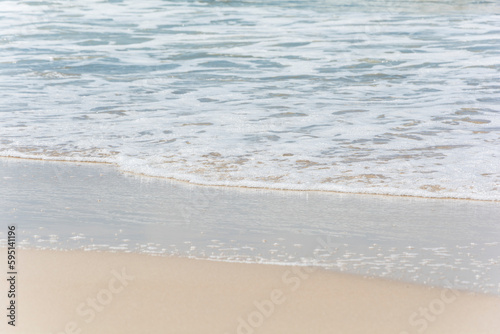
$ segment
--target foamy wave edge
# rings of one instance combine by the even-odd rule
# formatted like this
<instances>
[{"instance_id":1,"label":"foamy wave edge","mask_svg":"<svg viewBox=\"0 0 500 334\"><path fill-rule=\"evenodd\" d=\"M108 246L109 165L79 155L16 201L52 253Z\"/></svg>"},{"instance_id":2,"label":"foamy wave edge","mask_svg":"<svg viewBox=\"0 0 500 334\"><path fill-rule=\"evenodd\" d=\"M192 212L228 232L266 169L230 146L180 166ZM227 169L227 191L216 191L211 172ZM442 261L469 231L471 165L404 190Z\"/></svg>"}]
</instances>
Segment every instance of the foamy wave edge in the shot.
<instances>
[{"instance_id":1,"label":"foamy wave edge","mask_svg":"<svg viewBox=\"0 0 500 334\"><path fill-rule=\"evenodd\" d=\"M404 189L392 187L376 188L355 188L346 186L331 184L319 184L315 183L307 184L276 183L248 180L241 180L237 182L231 181L216 181L206 180L194 174L190 174L170 173L164 170L155 169L148 166L140 166L132 164L127 165L121 164L113 158L85 157L53 156L46 156L34 154L28 154L11 150L0 151L0 158L9 158L55 162L86 163L95 163L113 165L121 172L141 176L168 179L200 186L210 186L272 190L289 191L315 191L339 193L367 195L375 195L437 199L470 200L496 202L500 202L500 195L491 195L479 193L467 193L445 192L435 193L429 194L428 192L408 189Z\"/></svg>"}]
</instances>

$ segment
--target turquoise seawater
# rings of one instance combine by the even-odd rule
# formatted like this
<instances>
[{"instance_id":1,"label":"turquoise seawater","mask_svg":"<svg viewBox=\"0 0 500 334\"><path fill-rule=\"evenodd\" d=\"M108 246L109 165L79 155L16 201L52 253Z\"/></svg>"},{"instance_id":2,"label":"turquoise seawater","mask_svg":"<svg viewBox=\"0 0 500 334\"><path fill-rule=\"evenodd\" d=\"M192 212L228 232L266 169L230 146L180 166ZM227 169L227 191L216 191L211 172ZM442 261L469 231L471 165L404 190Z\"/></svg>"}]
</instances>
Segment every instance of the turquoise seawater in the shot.
<instances>
[{"instance_id":1,"label":"turquoise seawater","mask_svg":"<svg viewBox=\"0 0 500 334\"><path fill-rule=\"evenodd\" d=\"M81 161L113 162L120 170L190 181L195 183L289 189L309 189L433 197L500 200L500 4L496 1L365 1L301 1L76 1L0 1L0 156Z\"/></svg>"}]
</instances>

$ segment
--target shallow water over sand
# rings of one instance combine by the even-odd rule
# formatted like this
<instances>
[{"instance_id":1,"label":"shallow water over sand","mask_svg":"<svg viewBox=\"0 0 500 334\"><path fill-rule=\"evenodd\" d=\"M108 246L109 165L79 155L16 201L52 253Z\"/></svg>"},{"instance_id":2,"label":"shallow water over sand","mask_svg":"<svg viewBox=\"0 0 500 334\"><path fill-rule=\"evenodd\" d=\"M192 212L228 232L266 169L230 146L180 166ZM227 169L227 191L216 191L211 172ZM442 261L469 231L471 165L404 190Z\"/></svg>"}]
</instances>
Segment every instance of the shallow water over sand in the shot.
<instances>
[{"instance_id":1,"label":"shallow water over sand","mask_svg":"<svg viewBox=\"0 0 500 334\"><path fill-rule=\"evenodd\" d=\"M345 272L496 294L500 294L500 229L498 222L500 207L498 203L460 200L445 200L308 192L270 191L216 187L202 187L152 178L118 174L111 166L86 164L82 165L1 159L0 166L0 214L6 224L18 223L19 241L25 247L99 250L170 255L237 262L312 265ZM0 242L5 245L6 229L0 232Z\"/></svg>"}]
</instances>

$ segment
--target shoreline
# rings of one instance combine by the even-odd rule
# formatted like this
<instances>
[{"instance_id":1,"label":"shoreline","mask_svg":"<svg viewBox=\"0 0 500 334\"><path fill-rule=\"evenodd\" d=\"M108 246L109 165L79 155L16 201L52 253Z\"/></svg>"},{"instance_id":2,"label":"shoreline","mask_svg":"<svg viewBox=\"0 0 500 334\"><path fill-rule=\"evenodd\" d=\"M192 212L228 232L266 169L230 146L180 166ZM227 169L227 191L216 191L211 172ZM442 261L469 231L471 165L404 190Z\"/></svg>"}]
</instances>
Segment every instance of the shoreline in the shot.
<instances>
[{"instance_id":1,"label":"shoreline","mask_svg":"<svg viewBox=\"0 0 500 334\"><path fill-rule=\"evenodd\" d=\"M132 251L98 249L94 250L78 249L25 247L16 247L16 252L27 253L50 253L81 254L90 254L91 257L96 256L108 257L109 256L125 256L130 255L134 257L148 257L168 259L175 259L175 261L193 261L193 263L203 262L216 263L224 263L230 265L259 266L281 268L285 270L295 268L294 270L304 271L308 274L319 272L325 274L337 275L370 281L373 280L389 284L399 284L426 289L454 291L458 294L465 294L483 296L487 296L500 299L500 294L485 292L481 292L470 290L465 286L457 286L457 287L433 285L428 285L417 282L402 281L394 278L373 276L350 272L336 271L320 266L314 266L306 264L286 263L252 262L244 262L198 257L191 257L179 255L159 253L143 253ZM0 252L6 252L7 248L5 245L0 245Z\"/></svg>"},{"instance_id":2,"label":"shoreline","mask_svg":"<svg viewBox=\"0 0 500 334\"><path fill-rule=\"evenodd\" d=\"M155 333L275 333L279 332L296 333L392 333L403 334L420 332L445 334L476 333L497 333L500 326L500 297L448 289L434 288L405 283L304 268L251 264L240 264L134 254L85 252L81 251L25 250L19 251L18 322L14 330L4 323L0 327L4 333L136 333L140 332Z\"/></svg>"},{"instance_id":3,"label":"shoreline","mask_svg":"<svg viewBox=\"0 0 500 334\"><path fill-rule=\"evenodd\" d=\"M161 254L239 263L261 263L321 267L332 271L384 278L433 286L461 288L472 291L500 295L499 243L500 229L494 218L500 216L500 207L495 203L479 201L456 201L312 192L284 192L218 187L202 187L154 178L142 178L121 173L111 166L99 164L67 164L16 159L0 159L0 172L5 176L0 179L0 196L7 199L0 204L0 212L8 224L18 224L20 235L19 246L52 249L77 249ZM0 244L5 243L6 235L4 228L0 232Z\"/></svg>"},{"instance_id":4,"label":"shoreline","mask_svg":"<svg viewBox=\"0 0 500 334\"><path fill-rule=\"evenodd\" d=\"M203 187L217 187L243 189L249 189L269 191L302 192L314 192L340 194L364 195L373 196L385 196L392 197L429 199L444 200L451 200L474 201L500 203L500 200L496 199L482 199L439 196L424 196L416 195L394 194L388 194L372 192L352 192L331 190L313 189L294 189L274 187L247 186L241 185L204 184L172 177L161 176L157 175L152 175L125 170L121 170L117 164L113 162L101 161L92 161L64 159L50 159L27 157L5 156L0 155L0 159L12 159L27 160L45 162L84 164L100 164L112 166L120 173L150 178L161 179Z\"/></svg>"}]
</instances>

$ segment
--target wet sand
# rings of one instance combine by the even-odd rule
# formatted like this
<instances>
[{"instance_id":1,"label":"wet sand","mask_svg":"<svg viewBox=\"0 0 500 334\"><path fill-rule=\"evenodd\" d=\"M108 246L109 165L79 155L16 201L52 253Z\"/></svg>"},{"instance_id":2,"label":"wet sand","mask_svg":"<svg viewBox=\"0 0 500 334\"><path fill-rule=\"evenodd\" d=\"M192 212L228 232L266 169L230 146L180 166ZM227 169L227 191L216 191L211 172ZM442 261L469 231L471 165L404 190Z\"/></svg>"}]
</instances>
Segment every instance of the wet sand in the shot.
<instances>
[{"instance_id":1,"label":"wet sand","mask_svg":"<svg viewBox=\"0 0 500 334\"><path fill-rule=\"evenodd\" d=\"M19 244L29 248L74 249L151 253L237 262L318 266L339 272L378 277L433 286L439 286L500 295L500 226L497 218L500 214L500 203L462 200L447 200L310 192L273 191L219 187L202 187L160 179L122 174L110 165L32 161L17 159L0 159L0 214L5 225L0 230L0 245L5 245L7 224L17 224Z\"/></svg>"}]
</instances>

